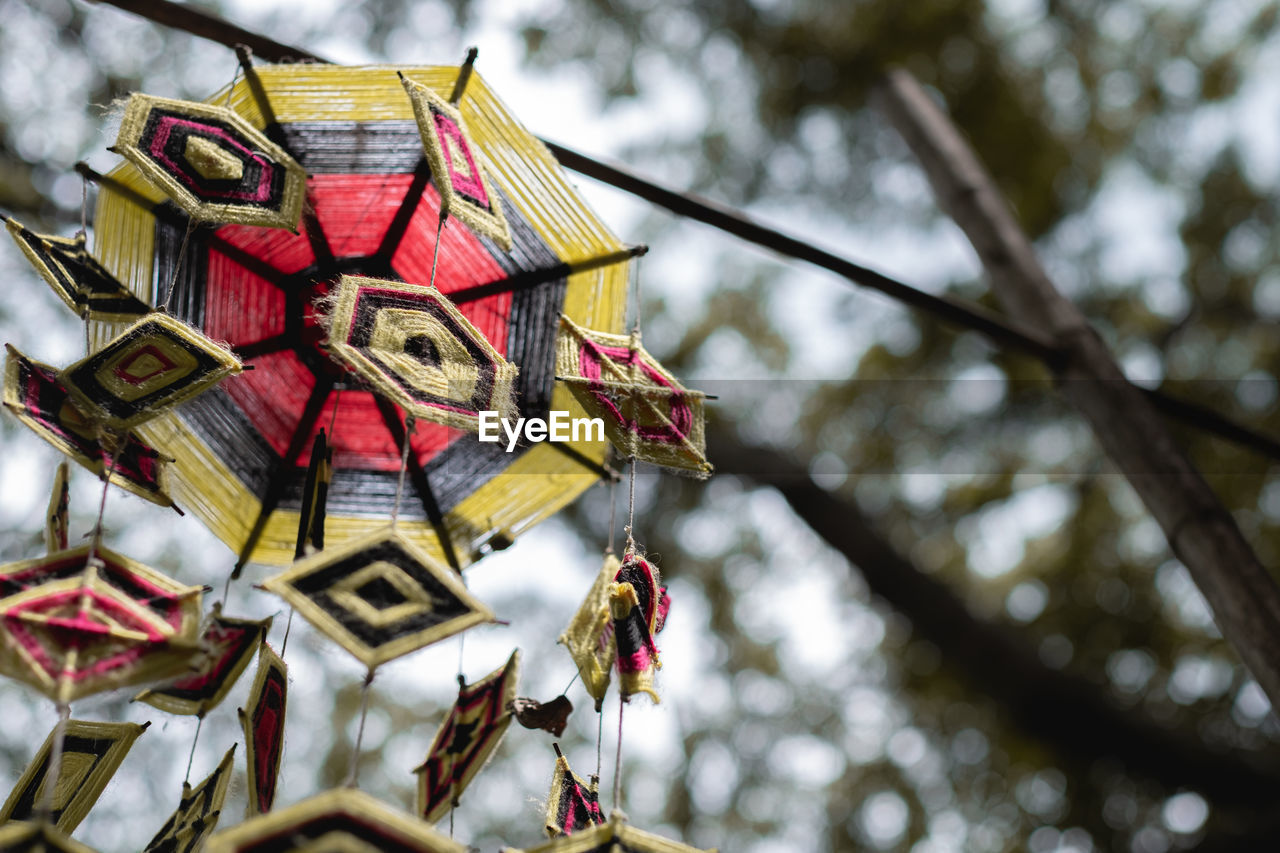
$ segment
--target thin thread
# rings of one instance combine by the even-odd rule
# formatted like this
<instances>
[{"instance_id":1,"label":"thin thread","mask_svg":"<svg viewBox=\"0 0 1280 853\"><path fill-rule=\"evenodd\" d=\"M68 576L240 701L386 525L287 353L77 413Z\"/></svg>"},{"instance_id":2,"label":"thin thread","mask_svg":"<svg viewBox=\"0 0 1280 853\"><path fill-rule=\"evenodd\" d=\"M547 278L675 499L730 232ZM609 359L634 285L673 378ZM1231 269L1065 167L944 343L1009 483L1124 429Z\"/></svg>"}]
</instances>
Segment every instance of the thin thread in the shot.
<instances>
[{"instance_id":1,"label":"thin thread","mask_svg":"<svg viewBox=\"0 0 1280 853\"><path fill-rule=\"evenodd\" d=\"M336 422L336 418L341 398L342 388L338 387L335 391L334 404L328 431L331 444L334 439L334 427Z\"/></svg>"},{"instance_id":2,"label":"thin thread","mask_svg":"<svg viewBox=\"0 0 1280 853\"><path fill-rule=\"evenodd\" d=\"M623 808L621 804L622 786L622 767L623 711L626 704L625 700L620 697L619 705L617 749L615 759L614 802L614 809L619 811Z\"/></svg>"},{"instance_id":3,"label":"thin thread","mask_svg":"<svg viewBox=\"0 0 1280 853\"><path fill-rule=\"evenodd\" d=\"M196 228L196 221L192 217L188 222L186 230L175 261L174 269L161 310L167 311L171 301L185 256L185 252L191 235Z\"/></svg>"},{"instance_id":4,"label":"thin thread","mask_svg":"<svg viewBox=\"0 0 1280 853\"><path fill-rule=\"evenodd\" d=\"M465 684L463 661L464 663L465 634L459 634L459 645L457 673L457 678L460 688Z\"/></svg>"},{"instance_id":5,"label":"thin thread","mask_svg":"<svg viewBox=\"0 0 1280 853\"><path fill-rule=\"evenodd\" d=\"M70 716L70 704L61 702L56 705L58 713L58 721L54 730L50 752L38 814L42 822L47 822L52 814L54 794L60 773L66 730Z\"/></svg>"},{"instance_id":6,"label":"thin thread","mask_svg":"<svg viewBox=\"0 0 1280 853\"><path fill-rule=\"evenodd\" d=\"M358 779L359 758L367 716L370 687L374 677L374 670L370 669L363 683L361 690L361 705L360 718L356 737L353 747L346 787L357 787Z\"/></svg>"},{"instance_id":7,"label":"thin thread","mask_svg":"<svg viewBox=\"0 0 1280 853\"><path fill-rule=\"evenodd\" d=\"M238 79L241 68L238 56L237 57L237 61L233 72L233 76L231 82L228 87L227 94L225 101L224 106L230 108L234 86Z\"/></svg>"},{"instance_id":8,"label":"thin thread","mask_svg":"<svg viewBox=\"0 0 1280 853\"><path fill-rule=\"evenodd\" d=\"M433 252L429 286L434 287L439 250L440 239L443 227L447 218L447 215L442 210L438 223Z\"/></svg>"},{"instance_id":9,"label":"thin thread","mask_svg":"<svg viewBox=\"0 0 1280 853\"><path fill-rule=\"evenodd\" d=\"M407 416L405 423L405 432L395 500L391 517L391 524L392 530L396 527L403 494L410 446L410 440L415 421L412 416Z\"/></svg>"},{"instance_id":10,"label":"thin thread","mask_svg":"<svg viewBox=\"0 0 1280 853\"><path fill-rule=\"evenodd\" d=\"M580 676L580 672L575 672L573 677L564 690L560 691L562 695L567 695L568 692L577 681Z\"/></svg>"},{"instance_id":11,"label":"thin thread","mask_svg":"<svg viewBox=\"0 0 1280 853\"><path fill-rule=\"evenodd\" d=\"M616 508L617 484L616 479L611 479L609 485L610 518L609 523L608 542L605 554L613 554L616 528Z\"/></svg>"},{"instance_id":12,"label":"thin thread","mask_svg":"<svg viewBox=\"0 0 1280 853\"><path fill-rule=\"evenodd\" d=\"M282 641L280 654L283 659L283 657L287 648L288 641L290 636L291 626L294 614L294 609L291 605L288 617L287 618L286 627Z\"/></svg>"},{"instance_id":13,"label":"thin thread","mask_svg":"<svg viewBox=\"0 0 1280 853\"><path fill-rule=\"evenodd\" d=\"M597 711L598 721L598 728L596 746L596 751L597 759L595 775L597 778L601 775L602 763L602 748L603 726L603 706Z\"/></svg>"},{"instance_id":14,"label":"thin thread","mask_svg":"<svg viewBox=\"0 0 1280 853\"><path fill-rule=\"evenodd\" d=\"M184 788L189 782L194 758L204 719L204 713L198 714L198 721L190 751L188 763L184 780Z\"/></svg>"},{"instance_id":15,"label":"thin thread","mask_svg":"<svg viewBox=\"0 0 1280 853\"><path fill-rule=\"evenodd\" d=\"M88 177L81 173L82 191L82 196L80 226L76 236L80 239L85 239L87 235L87 213Z\"/></svg>"},{"instance_id":16,"label":"thin thread","mask_svg":"<svg viewBox=\"0 0 1280 853\"><path fill-rule=\"evenodd\" d=\"M93 563L103 532L103 521L105 513L105 506L110 483L110 478L114 472L115 464L115 457L111 452L106 452L108 463L103 479L103 488L100 500L97 516L85 562L86 569Z\"/></svg>"},{"instance_id":17,"label":"thin thread","mask_svg":"<svg viewBox=\"0 0 1280 853\"><path fill-rule=\"evenodd\" d=\"M633 555L636 550L636 546L633 534L635 502L635 481L637 460L632 456L630 469L628 520L625 530L627 541L625 555Z\"/></svg>"}]
</instances>

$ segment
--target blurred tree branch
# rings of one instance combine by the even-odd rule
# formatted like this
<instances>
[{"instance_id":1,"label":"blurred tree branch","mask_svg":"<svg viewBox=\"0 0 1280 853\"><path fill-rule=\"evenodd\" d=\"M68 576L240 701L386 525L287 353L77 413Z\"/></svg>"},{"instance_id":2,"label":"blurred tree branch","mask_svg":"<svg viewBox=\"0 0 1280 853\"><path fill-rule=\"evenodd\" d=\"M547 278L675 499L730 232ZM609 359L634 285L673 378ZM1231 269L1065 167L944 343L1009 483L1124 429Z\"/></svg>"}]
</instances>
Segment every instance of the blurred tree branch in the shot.
<instances>
[{"instance_id":1,"label":"blurred tree branch","mask_svg":"<svg viewBox=\"0 0 1280 853\"><path fill-rule=\"evenodd\" d=\"M1101 687L1086 678L1050 668L1039 660L1032 639L1013 628L977 618L948 586L923 572L888 543L856 505L816 485L804 467L771 448L743 443L723 428L708 429L709 453L719 468L777 490L801 519L859 570L873 593L911 620L917 634L937 646L945 658L978 688L999 703L1019 729L1074 760L1119 760L1128 771L1154 779L1172 788L1189 787L1225 803L1265 806L1280 793L1280 774L1271 768L1275 761L1262 762L1247 754L1212 750L1193 735L1175 732L1134 711L1120 708L1105 696Z\"/></svg>"}]
</instances>

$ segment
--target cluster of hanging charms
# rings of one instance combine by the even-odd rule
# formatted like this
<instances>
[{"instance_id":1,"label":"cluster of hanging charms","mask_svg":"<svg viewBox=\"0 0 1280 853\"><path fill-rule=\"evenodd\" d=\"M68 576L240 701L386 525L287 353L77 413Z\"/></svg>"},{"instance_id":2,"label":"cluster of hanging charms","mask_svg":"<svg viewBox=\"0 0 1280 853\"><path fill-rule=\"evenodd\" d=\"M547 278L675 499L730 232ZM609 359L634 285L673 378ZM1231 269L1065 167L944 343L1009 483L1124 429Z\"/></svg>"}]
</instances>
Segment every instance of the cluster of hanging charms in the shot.
<instances>
[{"instance_id":1,"label":"cluster of hanging charms","mask_svg":"<svg viewBox=\"0 0 1280 853\"><path fill-rule=\"evenodd\" d=\"M469 592L460 574L464 563L511 543L507 527L459 553L413 446L419 421L476 434L482 411L513 418L533 393L549 405L557 380L588 413L603 418L607 437L631 463L631 517L622 561L608 549L604 567L562 639L599 714L616 668L620 705L613 813L606 819L599 803L599 763L589 782L573 773L558 744L544 827L554 840L538 849L597 849L677 852L693 849L628 827L621 806L622 706L639 693L658 701L653 675L660 666L656 641L671 601L632 535L637 459L707 477L700 393L686 389L640 346L639 321L629 336L589 330L566 314L523 305L517 313L539 316L545 331L516 347L521 356L546 360L541 387L485 335L507 331L507 319L483 327L435 285L442 237L452 219L487 251L509 253L500 279L463 288L461 302L547 285L582 316L608 318L607 298L554 282L626 262L644 250L593 244L591 255L565 262L532 241L537 227L485 169L490 157L472 140L460 107L476 54L470 51L447 100L412 75L398 75L422 143L407 196L389 229L402 238L429 176L439 201L427 284L345 273L328 284L307 318L320 333L303 342L319 347L341 378L319 382L283 456L291 464L312 443L301 491L293 565L257 586L290 605L279 654L266 642L274 621L224 615L229 586L254 554L281 496L264 495L218 603L201 619L203 587L187 587L104 547L103 514L110 484L175 510L166 479L167 458L148 439L173 434L171 412L247 368L239 354L169 313L186 261L188 282L197 259L184 257L193 234L234 224L237 238L279 230L312 241L318 263L325 237L309 195L311 178L294 155L246 49L236 50L263 130L230 107L235 79L223 105L132 95L114 148L134 170L124 180L79 169L126 203L136 205L176 244L175 222L187 222L177 251L147 279L155 309L88 251L83 227L73 239L38 234L7 218L7 229L40 275L86 323L86 357L59 370L9 348L3 402L25 425L104 481L97 521L86 545L70 545L67 465L58 467L45 530L48 555L0 567L0 670L52 698L59 721L2 807L0 849L89 850L70 838L147 725L72 720L70 702L98 691L147 684L134 700L168 713L198 718L178 806L144 849L145 853L397 849L435 853L463 853L452 837L454 812L464 791L495 751L512 723L561 737L574 706L565 694L544 703L518 695L520 650L490 674L468 683L460 643L457 695L420 763L415 814L399 811L358 790L358 769L370 691L379 666L497 618ZM273 811L284 748L289 676L285 658L294 612L365 665L359 721L346 785ZM325 545L339 404L345 387L371 393L401 453L389 524ZM234 743L207 777L192 787L190 779L203 719L220 705L256 656L255 676L240 716L248 783L246 820L216 834L238 750ZM412 471L438 549L399 525L406 478ZM587 444L559 450L573 464L617 478ZM278 269L216 235L231 261L268 276ZM91 348L90 321L119 332ZM567 498L556 494L538 497L557 509ZM448 814L449 836L432 828ZM565 185L557 204L577 201ZM329 426L316 428L327 405Z\"/></svg>"}]
</instances>

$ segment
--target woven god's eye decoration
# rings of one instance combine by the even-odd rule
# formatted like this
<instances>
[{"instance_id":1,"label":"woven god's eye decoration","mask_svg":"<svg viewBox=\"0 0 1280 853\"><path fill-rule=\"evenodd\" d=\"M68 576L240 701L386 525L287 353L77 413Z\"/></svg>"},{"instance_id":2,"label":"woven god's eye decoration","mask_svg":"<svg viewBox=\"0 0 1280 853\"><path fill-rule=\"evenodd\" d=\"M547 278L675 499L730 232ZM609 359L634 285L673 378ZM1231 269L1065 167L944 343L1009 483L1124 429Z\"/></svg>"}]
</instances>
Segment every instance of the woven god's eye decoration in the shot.
<instances>
[{"instance_id":1,"label":"woven god's eye decoration","mask_svg":"<svg viewBox=\"0 0 1280 853\"><path fill-rule=\"evenodd\" d=\"M398 404L409 416L476 432L480 411L497 411L502 418L515 416L514 385L518 372L441 292L433 288L383 280L343 275L334 291L329 319L329 346L334 355L364 378L375 391Z\"/></svg>"},{"instance_id":2,"label":"woven god's eye decoration","mask_svg":"<svg viewBox=\"0 0 1280 853\"><path fill-rule=\"evenodd\" d=\"M660 587L656 568L638 555L628 554L609 589L609 608L612 617L621 695L625 699L637 693L646 693L655 703L660 700L653 686L655 671L661 668L655 636L664 626L671 602L665 588Z\"/></svg>"},{"instance_id":3,"label":"woven god's eye decoration","mask_svg":"<svg viewBox=\"0 0 1280 853\"><path fill-rule=\"evenodd\" d=\"M221 106L134 94L129 100L114 149L134 163L140 171L198 221L264 226L296 230L306 189L306 173L291 156L232 110Z\"/></svg>"},{"instance_id":4,"label":"woven god's eye decoration","mask_svg":"<svg viewBox=\"0 0 1280 853\"><path fill-rule=\"evenodd\" d=\"M134 698L168 713L203 716L222 701L246 668L271 626L272 617L261 620L245 620L223 616L220 603L215 605L199 641L200 652L194 670L169 684L144 691Z\"/></svg>"},{"instance_id":5,"label":"woven god's eye decoration","mask_svg":"<svg viewBox=\"0 0 1280 853\"><path fill-rule=\"evenodd\" d=\"M209 853L373 853L378 850L396 853L466 853L467 847L438 832L421 821L381 802L368 794L353 788L331 790L278 811L256 817L213 835L205 849Z\"/></svg>"},{"instance_id":6,"label":"woven god's eye decoration","mask_svg":"<svg viewBox=\"0 0 1280 853\"><path fill-rule=\"evenodd\" d=\"M240 361L232 354L184 324L164 314L151 314L134 324L98 351L61 371L58 376L83 413L115 429L128 429L160 415L164 410L201 393L225 377L241 370Z\"/></svg>"},{"instance_id":7,"label":"woven god's eye decoration","mask_svg":"<svg viewBox=\"0 0 1280 853\"><path fill-rule=\"evenodd\" d=\"M97 692L174 676L186 670L197 651L196 639L201 617L201 588L182 586L156 571L98 545L92 544L0 567L0 672L29 684L59 703Z\"/></svg>"},{"instance_id":8,"label":"woven god's eye decoration","mask_svg":"<svg viewBox=\"0 0 1280 853\"><path fill-rule=\"evenodd\" d=\"M475 683L461 685L457 699L433 740L426 759L415 771L418 776L418 815L430 824L438 821L457 803L462 792L485 764L505 734L512 718L509 708L516 696L519 673L519 650L515 650L505 665Z\"/></svg>"},{"instance_id":9,"label":"woven god's eye decoration","mask_svg":"<svg viewBox=\"0 0 1280 853\"><path fill-rule=\"evenodd\" d=\"M328 548L295 563L290 569L264 582L263 588L282 597L318 629L372 669L385 662L451 636L480 623L494 621L494 613L468 591L456 573L442 565L395 529L387 528L342 546Z\"/></svg>"},{"instance_id":10,"label":"woven god's eye decoration","mask_svg":"<svg viewBox=\"0 0 1280 853\"><path fill-rule=\"evenodd\" d=\"M178 807L144 849L143 853L188 853L199 850L217 825L230 781L235 748L234 743L212 773L193 788L186 782L183 783L183 793Z\"/></svg>"},{"instance_id":11,"label":"woven god's eye decoration","mask_svg":"<svg viewBox=\"0 0 1280 853\"><path fill-rule=\"evenodd\" d=\"M586 329L566 316L561 318L562 332L557 343L557 378L567 383L577 399L590 414L603 418L606 435L618 450L629 457L677 469L703 479L714 471L705 456L704 394L686 388L639 344L638 336L617 335Z\"/></svg>"},{"instance_id":12,"label":"woven god's eye decoration","mask_svg":"<svg viewBox=\"0 0 1280 853\"><path fill-rule=\"evenodd\" d=\"M9 345L5 371L4 405L40 437L100 478L109 477L110 482L136 495L163 506L174 506L167 492L165 465L169 460L130 432L108 438L83 414L60 380L56 369L31 359Z\"/></svg>"},{"instance_id":13,"label":"woven god's eye decoration","mask_svg":"<svg viewBox=\"0 0 1280 853\"><path fill-rule=\"evenodd\" d=\"M84 819L107 785L136 740L150 725L69 720L64 728L56 781L48 821L62 832L70 833ZM50 774L55 729L48 736L0 809L0 823L30 820L37 816L41 805L39 799Z\"/></svg>"},{"instance_id":14,"label":"woven god's eye decoration","mask_svg":"<svg viewBox=\"0 0 1280 853\"><path fill-rule=\"evenodd\" d=\"M87 250L83 234L73 238L39 234L31 231L12 219L6 219L7 228L31 264L65 304L82 317L102 321L127 320L144 315L152 309L131 292L104 268Z\"/></svg>"},{"instance_id":15,"label":"woven god's eye decoration","mask_svg":"<svg viewBox=\"0 0 1280 853\"><path fill-rule=\"evenodd\" d=\"M411 100L435 186L441 197L441 216L455 216L477 233L490 237L505 250L511 250L512 240L499 197L492 190L459 110L439 96L428 87L402 75L402 83Z\"/></svg>"}]
</instances>

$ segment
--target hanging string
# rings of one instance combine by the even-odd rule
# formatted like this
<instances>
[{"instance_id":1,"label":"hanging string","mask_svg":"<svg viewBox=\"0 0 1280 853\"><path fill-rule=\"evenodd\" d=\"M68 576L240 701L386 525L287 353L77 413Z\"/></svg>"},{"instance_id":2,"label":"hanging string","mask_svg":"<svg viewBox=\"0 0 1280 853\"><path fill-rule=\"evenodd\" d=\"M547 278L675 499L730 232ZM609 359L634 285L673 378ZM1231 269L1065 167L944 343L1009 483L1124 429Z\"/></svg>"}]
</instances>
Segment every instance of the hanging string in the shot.
<instances>
[{"instance_id":1,"label":"hanging string","mask_svg":"<svg viewBox=\"0 0 1280 853\"><path fill-rule=\"evenodd\" d=\"M628 522L624 529L626 536L626 542L625 555L635 555L636 545L633 534L635 502L635 485L637 460L632 456L630 467L628 510Z\"/></svg>"},{"instance_id":2,"label":"hanging string","mask_svg":"<svg viewBox=\"0 0 1280 853\"><path fill-rule=\"evenodd\" d=\"M81 173L82 195L80 223L80 227L76 235L78 239L83 240L87 238L87 209L88 187L89 182L87 176Z\"/></svg>"},{"instance_id":3,"label":"hanging string","mask_svg":"<svg viewBox=\"0 0 1280 853\"><path fill-rule=\"evenodd\" d=\"M442 210L439 219L433 248L432 263L430 275L429 286L434 287L434 283L436 275L437 264L439 253L439 246L442 230L448 217Z\"/></svg>"},{"instance_id":4,"label":"hanging string","mask_svg":"<svg viewBox=\"0 0 1280 853\"><path fill-rule=\"evenodd\" d=\"M603 726L603 706L597 711L598 721L598 728L596 746L596 755L597 759L594 777L598 779L601 774L602 766L602 748Z\"/></svg>"},{"instance_id":5,"label":"hanging string","mask_svg":"<svg viewBox=\"0 0 1280 853\"><path fill-rule=\"evenodd\" d=\"M110 484L110 479L114 472L115 466L115 455L103 448L108 463L103 476L103 486L96 521L92 531L89 549L87 553L85 563L86 569L94 563L103 532L103 524L108 491Z\"/></svg>"},{"instance_id":6,"label":"hanging string","mask_svg":"<svg viewBox=\"0 0 1280 853\"><path fill-rule=\"evenodd\" d=\"M52 815L55 793L61 768L66 730L70 717L70 703L60 702L56 704L58 720L54 730L41 798L37 811L40 822L48 822Z\"/></svg>"},{"instance_id":7,"label":"hanging string","mask_svg":"<svg viewBox=\"0 0 1280 853\"><path fill-rule=\"evenodd\" d=\"M184 787L189 783L193 762L205 715L202 713L197 716L198 721L190 751L189 758L184 779Z\"/></svg>"},{"instance_id":8,"label":"hanging string","mask_svg":"<svg viewBox=\"0 0 1280 853\"><path fill-rule=\"evenodd\" d=\"M608 541L607 547L605 553L607 555L615 553L614 548L616 525L616 510L617 484L616 479L611 479L609 486L609 495L610 511Z\"/></svg>"},{"instance_id":9,"label":"hanging string","mask_svg":"<svg viewBox=\"0 0 1280 853\"><path fill-rule=\"evenodd\" d=\"M356 737L351 756L348 776L344 786L355 788L358 783L359 758L361 750L364 731L367 718L370 687L376 672L370 668L361 688L361 700L360 715Z\"/></svg>"},{"instance_id":10,"label":"hanging string","mask_svg":"<svg viewBox=\"0 0 1280 853\"><path fill-rule=\"evenodd\" d=\"M289 614L287 618L285 631L282 641L280 654L283 659L286 650L290 635L294 612L294 608L290 606Z\"/></svg>"},{"instance_id":11,"label":"hanging string","mask_svg":"<svg viewBox=\"0 0 1280 853\"><path fill-rule=\"evenodd\" d=\"M165 298L159 310L167 312L172 298L185 257L185 253L190 238L196 227L196 222L193 218L189 218L185 232L176 257L173 271Z\"/></svg>"},{"instance_id":12,"label":"hanging string","mask_svg":"<svg viewBox=\"0 0 1280 853\"><path fill-rule=\"evenodd\" d=\"M615 810L622 811L622 767L623 713L626 703L625 698L620 697L619 705L617 749L615 759L615 771L613 799Z\"/></svg>"},{"instance_id":13,"label":"hanging string","mask_svg":"<svg viewBox=\"0 0 1280 853\"><path fill-rule=\"evenodd\" d=\"M397 487L394 504L391 516L391 524L392 530L396 527L404 489L410 446L410 440L415 423L413 416L406 416L405 429Z\"/></svg>"},{"instance_id":14,"label":"hanging string","mask_svg":"<svg viewBox=\"0 0 1280 853\"><path fill-rule=\"evenodd\" d=\"M224 104L225 107L230 108L235 85L238 79L240 73L241 67L238 56L234 70L232 80L228 87L227 94Z\"/></svg>"}]
</instances>

